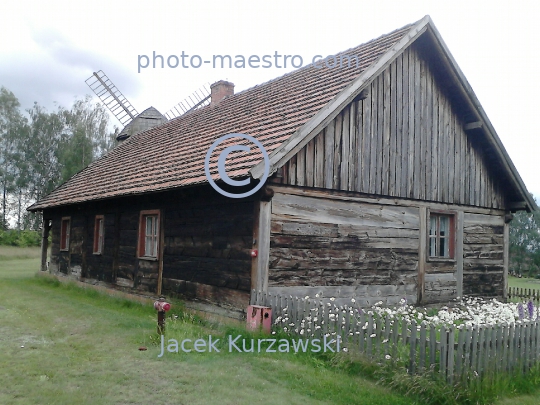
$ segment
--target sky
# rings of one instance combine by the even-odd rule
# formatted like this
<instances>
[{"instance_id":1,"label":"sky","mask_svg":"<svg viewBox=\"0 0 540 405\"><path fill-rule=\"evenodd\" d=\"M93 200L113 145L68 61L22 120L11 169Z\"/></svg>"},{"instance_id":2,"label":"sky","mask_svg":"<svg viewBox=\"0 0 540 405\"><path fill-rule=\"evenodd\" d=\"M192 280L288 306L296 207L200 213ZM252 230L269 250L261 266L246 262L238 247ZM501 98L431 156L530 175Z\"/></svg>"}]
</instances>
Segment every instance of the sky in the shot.
<instances>
[{"instance_id":1,"label":"sky","mask_svg":"<svg viewBox=\"0 0 540 405\"><path fill-rule=\"evenodd\" d=\"M539 74L540 2L526 1L392 1L388 0L370 1L255 1L171 1L157 0L150 2L95 0L91 2L61 1L0 1L0 84L15 93L24 109L29 109L35 101L53 111L58 104L68 108L76 99L92 93L84 81L95 71L102 70L139 112L153 105L163 114L205 84L224 79L233 82L238 92L282 75L294 69L290 64L284 67L282 58L270 68L224 68L203 63L197 68L198 61L213 60L213 55L244 55L247 60L252 55L300 55L305 66L316 55L328 56L353 47L430 15L450 51L471 85L528 189L540 200L540 144L536 121L540 79ZM151 67L153 52L164 57L164 68L158 57L156 68ZM144 69L145 62L144 55L149 56L150 65ZM187 56L182 67L181 53ZM180 65L174 69L175 62L175 54ZM111 123L121 126L112 116Z\"/></svg>"}]
</instances>

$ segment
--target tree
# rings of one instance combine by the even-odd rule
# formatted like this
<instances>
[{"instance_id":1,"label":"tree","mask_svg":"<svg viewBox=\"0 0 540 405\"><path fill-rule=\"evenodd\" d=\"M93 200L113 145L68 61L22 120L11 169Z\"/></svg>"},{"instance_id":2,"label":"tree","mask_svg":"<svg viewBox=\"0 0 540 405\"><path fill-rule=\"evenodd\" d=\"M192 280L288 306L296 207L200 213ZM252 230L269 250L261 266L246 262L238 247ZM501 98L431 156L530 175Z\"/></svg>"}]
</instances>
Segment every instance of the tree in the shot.
<instances>
[{"instance_id":1,"label":"tree","mask_svg":"<svg viewBox=\"0 0 540 405\"><path fill-rule=\"evenodd\" d=\"M514 215L514 218L510 224L510 258L513 271L519 274L526 272L531 276L540 272L540 212L527 213L522 210Z\"/></svg>"},{"instance_id":2,"label":"tree","mask_svg":"<svg viewBox=\"0 0 540 405\"><path fill-rule=\"evenodd\" d=\"M0 91L0 186L2 190L2 211L0 219L0 229L7 229L8 225L7 219L9 215L8 206L8 200L9 194L15 190L19 172L18 164L19 160L20 141L21 135L27 128L26 120L19 111L20 104L18 100L12 92L1 86Z\"/></svg>"},{"instance_id":3,"label":"tree","mask_svg":"<svg viewBox=\"0 0 540 405\"><path fill-rule=\"evenodd\" d=\"M84 169L87 165L107 152L115 146L115 140L110 132L108 132L109 118L108 114L104 107L99 104L96 105L92 104L90 95L84 99L76 101L70 110L61 111L65 120L66 128L59 155L60 163L62 166L62 181L66 181L75 174Z\"/></svg>"},{"instance_id":4,"label":"tree","mask_svg":"<svg viewBox=\"0 0 540 405\"><path fill-rule=\"evenodd\" d=\"M70 110L59 106L56 111L50 113L36 103L28 110L29 120L21 114L19 102L13 93L3 87L0 90L0 193L1 203L0 229L7 228L9 218L16 219L18 229L39 229L41 223L39 215L26 212L26 206L42 198L116 145L114 134L108 131L109 117L105 108L99 104L94 105L90 96L80 100L76 100Z\"/></svg>"}]
</instances>

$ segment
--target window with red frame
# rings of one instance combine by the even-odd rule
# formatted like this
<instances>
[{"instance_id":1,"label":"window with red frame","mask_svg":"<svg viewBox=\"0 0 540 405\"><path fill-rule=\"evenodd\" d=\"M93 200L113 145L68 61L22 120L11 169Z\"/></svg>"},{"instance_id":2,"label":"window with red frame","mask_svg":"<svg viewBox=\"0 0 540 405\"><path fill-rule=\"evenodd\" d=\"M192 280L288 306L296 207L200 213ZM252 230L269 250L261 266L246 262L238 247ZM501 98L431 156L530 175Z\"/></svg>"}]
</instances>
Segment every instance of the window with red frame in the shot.
<instances>
[{"instance_id":1,"label":"window with red frame","mask_svg":"<svg viewBox=\"0 0 540 405\"><path fill-rule=\"evenodd\" d=\"M97 215L95 218L94 236L94 240L93 253L96 254L102 254L104 245L104 215Z\"/></svg>"},{"instance_id":2,"label":"window with red frame","mask_svg":"<svg viewBox=\"0 0 540 405\"><path fill-rule=\"evenodd\" d=\"M69 249L70 233L70 217L65 217L61 219L60 241L60 250L64 251L68 251Z\"/></svg>"},{"instance_id":3,"label":"window with red frame","mask_svg":"<svg viewBox=\"0 0 540 405\"><path fill-rule=\"evenodd\" d=\"M160 214L159 210L154 210L150 211L142 211L140 216L138 256L144 258L157 258L159 250L159 230Z\"/></svg>"},{"instance_id":4,"label":"window with red frame","mask_svg":"<svg viewBox=\"0 0 540 405\"><path fill-rule=\"evenodd\" d=\"M430 213L429 230L429 254L430 258L454 258L454 239L455 235L454 226L454 215L438 213Z\"/></svg>"}]
</instances>

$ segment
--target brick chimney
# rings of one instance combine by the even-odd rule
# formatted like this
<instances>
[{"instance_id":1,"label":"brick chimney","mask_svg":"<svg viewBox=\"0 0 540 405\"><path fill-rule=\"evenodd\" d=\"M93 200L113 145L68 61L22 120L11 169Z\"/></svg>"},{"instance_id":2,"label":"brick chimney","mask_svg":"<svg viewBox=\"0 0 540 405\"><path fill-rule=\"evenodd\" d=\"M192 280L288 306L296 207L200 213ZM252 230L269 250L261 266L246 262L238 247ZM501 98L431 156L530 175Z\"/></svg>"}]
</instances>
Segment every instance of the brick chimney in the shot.
<instances>
[{"instance_id":1,"label":"brick chimney","mask_svg":"<svg viewBox=\"0 0 540 405\"><path fill-rule=\"evenodd\" d=\"M220 80L210 86L211 92L211 105L216 105L226 97L229 96L234 95L234 84L223 80Z\"/></svg>"}]
</instances>

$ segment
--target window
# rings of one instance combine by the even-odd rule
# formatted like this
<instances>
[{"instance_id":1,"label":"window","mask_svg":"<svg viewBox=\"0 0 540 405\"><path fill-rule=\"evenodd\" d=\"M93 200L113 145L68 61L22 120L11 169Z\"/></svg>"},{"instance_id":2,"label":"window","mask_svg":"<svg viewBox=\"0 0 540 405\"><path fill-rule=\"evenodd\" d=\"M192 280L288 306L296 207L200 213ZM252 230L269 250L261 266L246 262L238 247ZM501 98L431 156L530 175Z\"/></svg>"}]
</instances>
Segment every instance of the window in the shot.
<instances>
[{"instance_id":1,"label":"window","mask_svg":"<svg viewBox=\"0 0 540 405\"><path fill-rule=\"evenodd\" d=\"M151 211L143 211L141 212L139 228L139 243L138 256L142 258L157 258L159 250L159 223L160 215L159 210L155 210Z\"/></svg>"},{"instance_id":2,"label":"window","mask_svg":"<svg viewBox=\"0 0 540 405\"><path fill-rule=\"evenodd\" d=\"M70 233L70 217L63 217L61 221L60 240L60 250L63 251L68 251L69 249Z\"/></svg>"},{"instance_id":3,"label":"window","mask_svg":"<svg viewBox=\"0 0 540 405\"><path fill-rule=\"evenodd\" d=\"M103 254L104 238L104 215L97 215L95 218L94 236L94 240L93 253L96 254Z\"/></svg>"},{"instance_id":4,"label":"window","mask_svg":"<svg viewBox=\"0 0 540 405\"><path fill-rule=\"evenodd\" d=\"M454 215L450 214L430 213L429 230L429 256L433 258L454 258Z\"/></svg>"}]
</instances>

